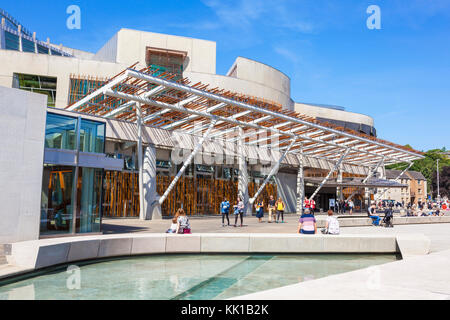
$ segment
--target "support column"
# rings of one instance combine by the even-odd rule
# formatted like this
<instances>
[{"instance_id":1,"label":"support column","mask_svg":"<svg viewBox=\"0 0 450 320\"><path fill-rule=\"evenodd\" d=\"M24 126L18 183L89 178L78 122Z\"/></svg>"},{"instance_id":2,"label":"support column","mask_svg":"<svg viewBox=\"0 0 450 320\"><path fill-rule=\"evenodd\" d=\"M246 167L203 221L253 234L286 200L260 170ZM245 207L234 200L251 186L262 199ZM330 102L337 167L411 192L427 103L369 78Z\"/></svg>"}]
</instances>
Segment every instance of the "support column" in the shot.
<instances>
[{"instance_id":1,"label":"support column","mask_svg":"<svg viewBox=\"0 0 450 320\"><path fill-rule=\"evenodd\" d=\"M285 158L297 140L293 139L287 149L272 169L268 176L267 177L254 196L249 201L250 205L252 205L252 206L259 196L264 189L267 184L274 175L277 174L282 162Z\"/></svg>"},{"instance_id":2,"label":"support column","mask_svg":"<svg viewBox=\"0 0 450 320\"><path fill-rule=\"evenodd\" d=\"M414 163L412 162L411 162L408 167L403 170L394 181L394 182L398 182L398 181L405 172L409 170ZM388 188L385 188L383 191L376 196L375 201L377 201L383 197L386 192L387 192Z\"/></svg>"},{"instance_id":3,"label":"support column","mask_svg":"<svg viewBox=\"0 0 450 320\"><path fill-rule=\"evenodd\" d=\"M303 145L300 150L301 150L299 155L297 155L298 160L299 162L299 166L297 178L297 203L296 208L297 214L303 214L303 205L305 197L304 173L303 152Z\"/></svg>"},{"instance_id":4,"label":"support column","mask_svg":"<svg viewBox=\"0 0 450 320\"><path fill-rule=\"evenodd\" d=\"M245 155L244 144L244 139L242 138L244 135L243 127L239 127L239 136L241 137L238 142L238 160L239 166L238 189L238 197L243 200L245 206L244 211L244 215L251 214L251 209L249 205L248 182L248 177L247 164Z\"/></svg>"},{"instance_id":5,"label":"support column","mask_svg":"<svg viewBox=\"0 0 450 320\"><path fill-rule=\"evenodd\" d=\"M338 168L337 181L338 184L342 184L343 180L343 176L342 163L341 163ZM337 187L336 193L337 197L336 197L338 201L342 201L343 199L343 187L341 186L339 187Z\"/></svg>"},{"instance_id":6,"label":"support column","mask_svg":"<svg viewBox=\"0 0 450 320\"><path fill-rule=\"evenodd\" d=\"M162 205L181 177L184 173L187 168L192 162L192 161L197 154L199 152L200 152L205 141L210 137L211 133L212 130L217 122L218 121L214 119L210 124L210 125L207 131L200 141L196 143L194 149L187 159L185 161L182 167L167 189L162 197L158 201L160 205Z\"/></svg>"},{"instance_id":7,"label":"support column","mask_svg":"<svg viewBox=\"0 0 450 320\"><path fill-rule=\"evenodd\" d=\"M137 149L138 164L139 176L139 191L140 211L140 215L139 213L140 220L145 220L144 196L143 179L143 160L142 137L142 111L141 104L137 102L136 106L137 120L137 131L138 136Z\"/></svg>"},{"instance_id":8,"label":"support column","mask_svg":"<svg viewBox=\"0 0 450 320\"><path fill-rule=\"evenodd\" d=\"M143 165L143 174L144 196L144 208L145 220L161 220L162 216L161 207L158 202L159 198L156 187L157 186L156 175L156 150L154 145L149 145L145 150Z\"/></svg>"},{"instance_id":9,"label":"support column","mask_svg":"<svg viewBox=\"0 0 450 320\"><path fill-rule=\"evenodd\" d=\"M338 169L342 162L348 154L350 151L350 149L348 147L344 153L343 153L341 157L337 162L333 168L324 179L316 190L310 198L310 200L314 199L314 198L322 188L325 184L330 178L333 173Z\"/></svg>"}]
</instances>

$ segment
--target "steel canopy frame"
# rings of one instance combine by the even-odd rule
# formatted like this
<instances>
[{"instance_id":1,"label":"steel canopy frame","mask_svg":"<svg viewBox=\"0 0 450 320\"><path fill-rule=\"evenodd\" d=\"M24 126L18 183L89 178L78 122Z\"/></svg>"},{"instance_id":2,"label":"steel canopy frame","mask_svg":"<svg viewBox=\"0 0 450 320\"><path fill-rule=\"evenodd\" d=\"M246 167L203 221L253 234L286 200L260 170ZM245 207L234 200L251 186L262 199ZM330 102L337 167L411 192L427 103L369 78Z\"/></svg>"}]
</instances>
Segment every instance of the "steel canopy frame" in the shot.
<instances>
[{"instance_id":1,"label":"steel canopy frame","mask_svg":"<svg viewBox=\"0 0 450 320\"><path fill-rule=\"evenodd\" d=\"M246 103L224 96L223 90L215 89L207 91L203 88L199 89L197 84L193 86L166 80L144 72L132 69L128 69L102 87L89 94L78 102L66 108L71 111L78 110L82 112L86 110L90 113L98 114L98 107L84 107L93 99L104 96L103 102L97 103L108 109L111 99L118 99L124 102L117 108L110 110L106 113L109 117L114 117L131 121L136 116L123 106L134 106L139 102L142 106L142 114L144 125L150 121L149 125L163 129L170 130L177 129L188 133L193 121L198 119L206 123L216 119L216 131L210 135L217 138L234 130L237 125L244 128L256 129L256 132L244 133L244 139L250 139L247 145L256 145L260 142L265 142L265 147L282 151L287 148L291 139L296 139L298 143L289 148L288 153L299 153L300 145L304 144L305 150L309 150L308 155L314 158L318 156L335 163L342 149L354 152L345 162L354 165L367 166L385 157L386 163L409 162L423 157L420 153L373 138L365 137L323 125L304 119L295 113L279 109L275 110ZM252 137L262 132L271 133L261 139ZM208 128L204 125L200 127L200 132ZM133 80L132 87L126 83ZM229 143L235 139L225 139ZM137 95L139 91L145 92ZM309 142L309 146L304 142Z\"/></svg>"}]
</instances>

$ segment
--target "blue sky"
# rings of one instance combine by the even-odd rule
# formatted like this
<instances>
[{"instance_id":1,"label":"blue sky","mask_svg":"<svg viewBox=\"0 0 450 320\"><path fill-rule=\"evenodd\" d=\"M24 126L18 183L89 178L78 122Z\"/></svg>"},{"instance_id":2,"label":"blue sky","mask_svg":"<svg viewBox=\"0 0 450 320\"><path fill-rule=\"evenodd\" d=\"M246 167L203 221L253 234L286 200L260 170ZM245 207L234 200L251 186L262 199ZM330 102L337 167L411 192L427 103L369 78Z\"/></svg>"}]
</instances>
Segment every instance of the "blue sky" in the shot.
<instances>
[{"instance_id":1,"label":"blue sky","mask_svg":"<svg viewBox=\"0 0 450 320\"><path fill-rule=\"evenodd\" d=\"M136 1L92 1L60 0L56 1L0 0L0 6L21 22L27 28L36 32L39 39L44 40L49 36L52 42L84 50L95 52L120 28L129 28L205 39L217 42L217 72L225 75L237 56L247 57L275 67L288 75L292 81L292 96L295 101L339 105L350 111L367 114L374 118L379 137L401 144L411 144L416 150L449 147L450 107L450 0L402 0L340 1L320 0L296 1L270 0ZM66 8L72 4L80 5L82 17L82 30L66 29ZM369 30L365 24L369 15L365 12L369 5L378 5L381 10L381 30Z\"/></svg>"}]
</instances>

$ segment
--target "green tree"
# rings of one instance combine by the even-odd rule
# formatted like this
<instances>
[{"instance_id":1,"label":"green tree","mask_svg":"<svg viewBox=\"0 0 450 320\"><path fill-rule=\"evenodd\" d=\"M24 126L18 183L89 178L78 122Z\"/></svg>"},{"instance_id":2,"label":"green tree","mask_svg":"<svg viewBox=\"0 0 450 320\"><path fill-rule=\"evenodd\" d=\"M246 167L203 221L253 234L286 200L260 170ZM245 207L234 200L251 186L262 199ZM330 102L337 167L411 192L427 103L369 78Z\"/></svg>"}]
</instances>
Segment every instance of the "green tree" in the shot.
<instances>
[{"instance_id":1,"label":"green tree","mask_svg":"<svg viewBox=\"0 0 450 320\"><path fill-rule=\"evenodd\" d=\"M413 165L410 169L412 171L417 171L422 173L427 180L428 190L429 193L434 181L434 186L436 186L436 181L432 178L436 179L436 169L437 159L439 159L439 170L441 175L443 167L450 166L450 160L447 155L443 154L443 149L435 149L427 151L424 159L416 160ZM401 163L393 165L386 166L387 169L402 170L408 167L408 163ZM407 147L411 147L408 144Z\"/></svg>"}]
</instances>

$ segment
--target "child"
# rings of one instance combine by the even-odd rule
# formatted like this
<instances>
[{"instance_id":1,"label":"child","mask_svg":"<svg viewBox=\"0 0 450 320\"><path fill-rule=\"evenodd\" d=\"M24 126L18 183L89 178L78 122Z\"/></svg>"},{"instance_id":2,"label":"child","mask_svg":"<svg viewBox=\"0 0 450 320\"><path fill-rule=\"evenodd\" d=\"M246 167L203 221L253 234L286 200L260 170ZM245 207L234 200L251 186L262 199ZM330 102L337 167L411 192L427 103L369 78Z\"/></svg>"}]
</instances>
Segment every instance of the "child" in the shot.
<instances>
[{"instance_id":1,"label":"child","mask_svg":"<svg viewBox=\"0 0 450 320\"><path fill-rule=\"evenodd\" d=\"M165 232L168 233L176 233L177 227L178 226L177 222L177 218L175 216L172 220L172 222L171 227Z\"/></svg>"},{"instance_id":2,"label":"child","mask_svg":"<svg viewBox=\"0 0 450 320\"><path fill-rule=\"evenodd\" d=\"M184 210L182 209L178 209L175 218L177 222L177 226L176 231L177 234L191 234L191 229L188 217L186 215Z\"/></svg>"}]
</instances>

